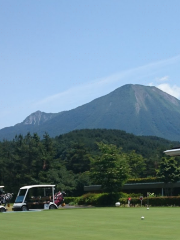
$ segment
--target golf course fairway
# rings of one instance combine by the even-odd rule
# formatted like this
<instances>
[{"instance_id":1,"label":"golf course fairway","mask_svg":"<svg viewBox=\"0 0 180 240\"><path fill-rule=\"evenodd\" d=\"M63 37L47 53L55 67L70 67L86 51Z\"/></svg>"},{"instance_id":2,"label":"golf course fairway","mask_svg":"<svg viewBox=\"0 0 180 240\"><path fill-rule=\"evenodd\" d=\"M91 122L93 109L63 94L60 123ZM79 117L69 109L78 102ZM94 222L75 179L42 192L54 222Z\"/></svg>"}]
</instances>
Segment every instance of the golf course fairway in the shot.
<instances>
[{"instance_id":1,"label":"golf course fairway","mask_svg":"<svg viewBox=\"0 0 180 240\"><path fill-rule=\"evenodd\" d=\"M17 212L0 213L0 225L1 239L22 240L54 240L59 239L68 240L111 240L121 239L124 240L165 240L167 239L180 240L180 207L153 207L148 210L144 207L135 208L111 207L103 207L101 208L84 208L64 209L39 211Z\"/></svg>"}]
</instances>

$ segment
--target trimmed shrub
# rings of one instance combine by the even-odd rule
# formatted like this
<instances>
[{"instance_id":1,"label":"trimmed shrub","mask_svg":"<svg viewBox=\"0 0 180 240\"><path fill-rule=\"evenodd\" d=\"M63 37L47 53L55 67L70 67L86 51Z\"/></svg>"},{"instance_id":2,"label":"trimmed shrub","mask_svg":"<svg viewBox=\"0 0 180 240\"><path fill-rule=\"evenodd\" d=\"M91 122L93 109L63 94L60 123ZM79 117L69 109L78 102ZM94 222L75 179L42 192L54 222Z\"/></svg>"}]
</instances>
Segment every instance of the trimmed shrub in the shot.
<instances>
[{"instance_id":1,"label":"trimmed shrub","mask_svg":"<svg viewBox=\"0 0 180 240\"><path fill-rule=\"evenodd\" d=\"M110 193L112 194L106 193L89 193L77 198L77 201L78 205L85 205L102 206L114 206L115 202L119 201L120 196L121 197L125 197L126 195L122 193Z\"/></svg>"},{"instance_id":2,"label":"trimmed shrub","mask_svg":"<svg viewBox=\"0 0 180 240\"><path fill-rule=\"evenodd\" d=\"M163 182L162 178L158 177L151 177L147 178L142 178L130 179L126 182L129 183L142 183L157 182Z\"/></svg>"},{"instance_id":3,"label":"trimmed shrub","mask_svg":"<svg viewBox=\"0 0 180 240\"><path fill-rule=\"evenodd\" d=\"M122 205L126 206L128 202L128 196L131 196L131 205L134 206L140 206L141 202L139 198L142 194L136 194L139 196L133 197L133 194L125 195L127 194L121 193L111 193L113 194L105 193L90 193L83 195L80 197L65 197L65 202L66 204L77 205L83 205L102 206L114 206L115 202L120 201L121 205L122 207ZM166 196L164 197L144 197L142 201L142 205L145 206L149 205L150 206L180 206L180 196Z\"/></svg>"},{"instance_id":4,"label":"trimmed shrub","mask_svg":"<svg viewBox=\"0 0 180 240\"><path fill-rule=\"evenodd\" d=\"M66 204L68 204L72 202L76 204L77 204L77 197L64 197L64 200Z\"/></svg>"},{"instance_id":5,"label":"trimmed shrub","mask_svg":"<svg viewBox=\"0 0 180 240\"><path fill-rule=\"evenodd\" d=\"M152 197L146 198L148 197L143 198L142 205L145 206L149 205L152 206L180 206L180 196L169 196L167 197L154 197L150 198ZM131 204L134 206L141 205L141 202L139 198L132 198L131 200ZM124 198L120 198L121 205L122 204L127 204L127 199Z\"/></svg>"}]
</instances>

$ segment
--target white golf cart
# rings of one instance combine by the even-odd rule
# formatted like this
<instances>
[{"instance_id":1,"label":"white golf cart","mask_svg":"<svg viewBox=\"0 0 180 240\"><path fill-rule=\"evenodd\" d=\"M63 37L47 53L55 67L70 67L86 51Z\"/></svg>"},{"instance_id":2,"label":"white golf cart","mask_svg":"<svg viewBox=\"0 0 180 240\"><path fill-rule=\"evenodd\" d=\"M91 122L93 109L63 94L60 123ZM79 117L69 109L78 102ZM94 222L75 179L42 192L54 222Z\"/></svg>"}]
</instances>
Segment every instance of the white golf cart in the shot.
<instances>
[{"instance_id":1,"label":"white golf cart","mask_svg":"<svg viewBox=\"0 0 180 240\"><path fill-rule=\"evenodd\" d=\"M36 209L56 209L59 207L55 204L54 199L54 195L55 185L28 185L30 186L25 186L20 188L18 193L14 204L12 210L15 211L26 211Z\"/></svg>"},{"instance_id":2,"label":"white golf cart","mask_svg":"<svg viewBox=\"0 0 180 240\"><path fill-rule=\"evenodd\" d=\"M3 191L4 186L0 186L0 212L6 212L7 211L6 207L2 205L4 203L2 201L3 197L2 197L4 192Z\"/></svg>"}]
</instances>

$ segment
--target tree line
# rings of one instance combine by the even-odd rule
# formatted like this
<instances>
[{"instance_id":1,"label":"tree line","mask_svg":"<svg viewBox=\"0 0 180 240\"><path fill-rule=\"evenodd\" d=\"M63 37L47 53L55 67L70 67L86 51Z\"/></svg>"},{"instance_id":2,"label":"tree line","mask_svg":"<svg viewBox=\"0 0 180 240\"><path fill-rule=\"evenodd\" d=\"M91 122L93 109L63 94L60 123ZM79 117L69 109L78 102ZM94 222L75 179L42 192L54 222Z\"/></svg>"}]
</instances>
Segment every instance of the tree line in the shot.
<instances>
[{"instance_id":1,"label":"tree line","mask_svg":"<svg viewBox=\"0 0 180 240\"><path fill-rule=\"evenodd\" d=\"M165 158L166 167L162 165L163 151L180 143L154 137L138 137L119 130L94 129L90 130L85 129L75 131L52 138L46 132L41 140L37 133L31 134L29 133L24 136L20 135L16 136L12 141L5 141L0 142L0 184L5 186L6 191L17 193L19 187L26 185L37 184L56 184L58 190L62 190L66 191L68 196L81 196L84 192L84 185L97 184L102 184L104 191L112 191L119 190L126 181L131 178L142 178L160 176L165 176L163 172L168 164L173 165L172 169L176 169L175 180L179 179L179 158Z\"/></svg>"}]
</instances>

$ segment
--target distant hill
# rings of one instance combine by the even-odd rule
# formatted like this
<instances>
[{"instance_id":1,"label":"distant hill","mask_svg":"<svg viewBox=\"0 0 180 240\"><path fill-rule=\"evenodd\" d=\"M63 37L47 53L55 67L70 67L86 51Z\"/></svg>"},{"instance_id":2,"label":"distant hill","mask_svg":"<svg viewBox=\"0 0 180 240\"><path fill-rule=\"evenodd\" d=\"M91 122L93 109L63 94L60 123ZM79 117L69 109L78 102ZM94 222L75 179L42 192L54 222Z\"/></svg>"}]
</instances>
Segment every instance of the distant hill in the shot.
<instances>
[{"instance_id":1,"label":"distant hill","mask_svg":"<svg viewBox=\"0 0 180 240\"><path fill-rule=\"evenodd\" d=\"M11 127L4 128L0 130L0 140L6 139L8 140L12 140L16 134L20 134L24 135L28 132L32 133L37 132L41 138L46 131L51 137L53 137L79 129L114 129L126 131L127 133L131 133L138 136L155 136L175 141L180 141L180 101L174 97L152 86L147 86L127 84L102 97L96 99L88 103L71 110L58 113L45 113L38 111L27 117L23 122Z\"/></svg>"},{"instance_id":2,"label":"distant hill","mask_svg":"<svg viewBox=\"0 0 180 240\"><path fill-rule=\"evenodd\" d=\"M65 156L69 154L69 151L73 151L71 150L79 147L74 148L74 144L78 144L85 147L91 155L97 153L98 149L97 142L102 142L106 144L111 144L115 145L120 148L122 148L122 151L126 153L130 152L134 150L137 154L141 154L144 158L151 159L154 163L158 158L158 162L165 154L163 152L168 149L179 146L180 143L177 141L172 141L154 136L136 136L133 134L126 133L126 132L121 130L101 129L84 129L82 130L75 130L65 134L57 136L55 139L57 146L58 151L58 155L63 161Z\"/></svg>"}]
</instances>

